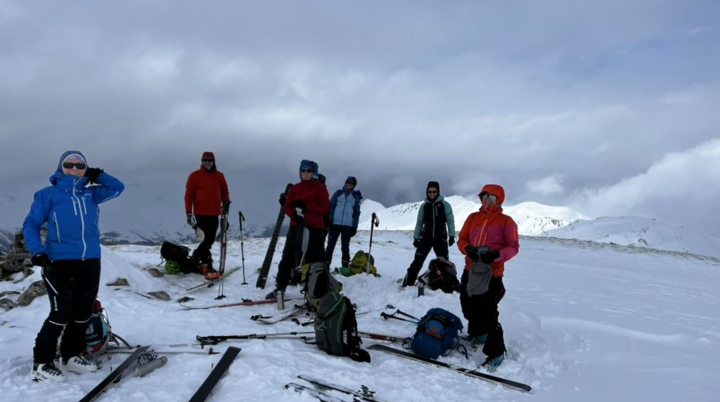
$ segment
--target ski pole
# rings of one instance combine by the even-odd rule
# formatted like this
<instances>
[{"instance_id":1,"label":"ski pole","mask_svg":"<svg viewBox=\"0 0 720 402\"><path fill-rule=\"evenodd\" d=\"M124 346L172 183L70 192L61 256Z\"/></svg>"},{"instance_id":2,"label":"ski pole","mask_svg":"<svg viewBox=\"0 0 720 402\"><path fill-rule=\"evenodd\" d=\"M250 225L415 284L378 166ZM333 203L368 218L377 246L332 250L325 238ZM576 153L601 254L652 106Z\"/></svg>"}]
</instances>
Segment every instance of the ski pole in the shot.
<instances>
[{"instance_id":1,"label":"ski pole","mask_svg":"<svg viewBox=\"0 0 720 402\"><path fill-rule=\"evenodd\" d=\"M373 238L374 227L378 227L379 225L379 219L376 214L376 213L373 212L371 218L371 231L370 238L369 247L366 266L366 272L370 272L370 266L371 250L372 246Z\"/></svg>"},{"instance_id":2,"label":"ski pole","mask_svg":"<svg viewBox=\"0 0 720 402\"><path fill-rule=\"evenodd\" d=\"M392 314L399 314L409 318L415 319L415 320L419 321L420 319L416 317L406 313L398 309L397 309L395 313Z\"/></svg>"},{"instance_id":3,"label":"ski pole","mask_svg":"<svg viewBox=\"0 0 720 402\"><path fill-rule=\"evenodd\" d=\"M420 322L403 318L399 317L394 316L396 315L388 314L383 312L382 314L381 312L381 317L385 319L393 319L412 323L417 324Z\"/></svg>"},{"instance_id":4,"label":"ski pole","mask_svg":"<svg viewBox=\"0 0 720 402\"><path fill-rule=\"evenodd\" d=\"M243 280L242 285L247 285L246 279L245 276L245 268L244 245L244 241L243 222L245 219L243 214L240 210L239 213L239 223L241 248L242 269L243 275Z\"/></svg>"}]
</instances>

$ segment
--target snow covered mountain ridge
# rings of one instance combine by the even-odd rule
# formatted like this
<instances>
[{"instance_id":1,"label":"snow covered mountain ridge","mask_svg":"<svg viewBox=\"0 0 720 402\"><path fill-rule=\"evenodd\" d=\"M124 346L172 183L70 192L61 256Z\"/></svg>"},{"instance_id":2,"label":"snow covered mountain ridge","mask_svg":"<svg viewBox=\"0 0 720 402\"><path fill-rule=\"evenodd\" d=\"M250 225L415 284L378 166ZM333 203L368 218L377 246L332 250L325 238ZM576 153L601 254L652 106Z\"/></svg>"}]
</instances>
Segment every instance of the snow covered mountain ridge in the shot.
<instances>
[{"instance_id":1,"label":"snow covered mountain ridge","mask_svg":"<svg viewBox=\"0 0 720 402\"><path fill-rule=\"evenodd\" d=\"M546 235L548 231L566 226L578 220L590 220L591 218L579 212L567 207L548 206L534 202L525 202L512 206L504 206L504 212L513 218L518 225L519 234L529 236L539 236ZM376 212L380 221L380 226L376 229L387 230L414 230L419 209L423 201L396 205ZM469 200L461 196L449 196L444 199L452 206L455 220L456 231L460 231L464 222L470 214L479 210L480 203ZM370 229L370 214L363 210L360 220L359 229Z\"/></svg>"}]
</instances>

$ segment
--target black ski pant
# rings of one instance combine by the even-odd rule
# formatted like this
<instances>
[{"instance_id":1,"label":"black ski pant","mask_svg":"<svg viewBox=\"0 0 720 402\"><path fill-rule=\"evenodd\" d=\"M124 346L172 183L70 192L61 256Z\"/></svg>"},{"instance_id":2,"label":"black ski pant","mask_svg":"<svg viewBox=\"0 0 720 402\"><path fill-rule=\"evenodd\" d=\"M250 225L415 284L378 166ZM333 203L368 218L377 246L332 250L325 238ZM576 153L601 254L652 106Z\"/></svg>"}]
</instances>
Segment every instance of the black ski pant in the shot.
<instances>
[{"instance_id":1,"label":"black ski pant","mask_svg":"<svg viewBox=\"0 0 720 402\"><path fill-rule=\"evenodd\" d=\"M481 295L468 296L466 289L469 278L468 270L464 270L461 280L460 299L462 309L464 317L468 320L468 336L473 337L488 335L483 348L483 353L491 358L499 356L505 352L504 335L502 327L499 321L499 317L498 304L505 294L505 289L501 276L492 276L489 285L488 291Z\"/></svg>"},{"instance_id":2,"label":"black ski pant","mask_svg":"<svg viewBox=\"0 0 720 402\"><path fill-rule=\"evenodd\" d=\"M63 359L68 359L81 353L85 347L85 332L92 314L93 305L98 292L101 266L100 259L90 259L88 260L58 260L53 262L51 266L43 268L42 277L47 290L50 301L50 312L43 324L36 338L33 353L34 363L50 363L55 359L57 350L57 343L60 339L60 354Z\"/></svg>"},{"instance_id":3,"label":"black ski pant","mask_svg":"<svg viewBox=\"0 0 720 402\"><path fill-rule=\"evenodd\" d=\"M409 268L403 282L403 286L412 286L415 284L418 275L427 257L431 250L434 250L437 257L443 257L448 259L449 253L448 244L446 239L426 239L424 238L419 240L419 244L415 253L414 259Z\"/></svg>"},{"instance_id":4,"label":"black ski pant","mask_svg":"<svg viewBox=\"0 0 720 402\"><path fill-rule=\"evenodd\" d=\"M207 264L212 268L212 255L210 250L215 240L217 231L219 226L219 217L210 215L196 215L197 225L204 233L204 239L193 252L193 256L202 263Z\"/></svg>"},{"instance_id":5,"label":"black ski pant","mask_svg":"<svg viewBox=\"0 0 720 402\"><path fill-rule=\"evenodd\" d=\"M330 267L334 251L338 238L341 238L342 264L343 267L348 267L350 262L350 247L349 249L351 234L353 228L349 226L333 225L330 228L328 241L325 253L325 261L329 268Z\"/></svg>"},{"instance_id":6,"label":"black ski pant","mask_svg":"<svg viewBox=\"0 0 720 402\"><path fill-rule=\"evenodd\" d=\"M276 278L276 289L284 291L290 281L293 270L300 265L303 260L303 252L302 247L304 234L309 235L308 240L308 246L304 260L304 264L308 264L323 261L324 256L323 243L323 228L309 228L305 231L305 225L290 226L286 239L281 260L278 267L278 274Z\"/></svg>"}]
</instances>

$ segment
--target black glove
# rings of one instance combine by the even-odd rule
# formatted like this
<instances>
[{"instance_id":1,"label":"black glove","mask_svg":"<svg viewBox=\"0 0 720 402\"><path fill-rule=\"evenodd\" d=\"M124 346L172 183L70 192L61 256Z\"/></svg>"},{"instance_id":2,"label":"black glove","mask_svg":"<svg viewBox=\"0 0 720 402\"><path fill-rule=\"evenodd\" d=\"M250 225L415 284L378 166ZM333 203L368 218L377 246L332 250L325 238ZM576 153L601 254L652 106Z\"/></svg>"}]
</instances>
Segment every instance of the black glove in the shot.
<instances>
[{"instance_id":1,"label":"black glove","mask_svg":"<svg viewBox=\"0 0 720 402\"><path fill-rule=\"evenodd\" d=\"M480 254L480 259L483 263L488 264L489 264L493 263L496 259L500 257L500 253L501 252L493 250L495 251L490 251Z\"/></svg>"},{"instance_id":2,"label":"black glove","mask_svg":"<svg viewBox=\"0 0 720 402\"><path fill-rule=\"evenodd\" d=\"M305 210L307 206L307 205L306 201L302 200L297 200L293 201L293 207L303 209L301 210Z\"/></svg>"},{"instance_id":3,"label":"black glove","mask_svg":"<svg viewBox=\"0 0 720 402\"><path fill-rule=\"evenodd\" d=\"M197 222L195 218L192 214L187 214L187 223L194 229L196 228L197 224Z\"/></svg>"},{"instance_id":4,"label":"black glove","mask_svg":"<svg viewBox=\"0 0 720 402\"><path fill-rule=\"evenodd\" d=\"M351 228L350 233L350 237L354 237L357 233L357 228Z\"/></svg>"},{"instance_id":5,"label":"black glove","mask_svg":"<svg viewBox=\"0 0 720 402\"><path fill-rule=\"evenodd\" d=\"M89 183L94 184L96 184L99 177L104 171L103 169L97 168L87 168L87 169L84 176L88 178Z\"/></svg>"},{"instance_id":6,"label":"black glove","mask_svg":"<svg viewBox=\"0 0 720 402\"><path fill-rule=\"evenodd\" d=\"M292 216L291 218L296 222L299 223L303 223L305 219L301 216L296 213L298 212L295 212Z\"/></svg>"},{"instance_id":7,"label":"black glove","mask_svg":"<svg viewBox=\"0 0 720 402\"><path fill-rule=\"evenodd\" d=\"M418 239L414 239L413 244L413 245L416 249L419 245L419 241Z\"/></svg>"},{"instance_id":8,"label":"black glove","mask_svg":"<svg viewBox=\"0 0 720 402\"><path fill-rule=\"evenodd\" d=\"M454 237L449 237L448 245L451 246L453 246L455 244L455 240Z\"/></svg>"},{"instance_id":9,"label":"black glove","mask_svg":"<svg viewBox=\"0 0 720 402\"><path fill-rule=\"evenodd\" d=\"M279 201L280 205L284 207L285 202L287 198L287 195L284 193L282 193L279 197Z\"/></svg>"},{"instance_id":10,"label":"black glove","mask_svg":"<svg viewBox=\"0 0 720 402\"><path fill-rule=\"evenodd\" d=\"M51 261L46 253L39 253L33 256L32 255L31 261L34 266L39 266L44 268L49 266L51 265Z\"/></svg>"},{"instance_id":11,"label":"black glove","mask_svg":"<svg viewBox=\"0 0 720 402\"><path fill-rule=\"evenodd\" d=\"M226 200L222 202L222 208L223 212L227 213L229 211L229 207L231 203L231 200Z\"/></svg>"},{"instance_id":12,"label":"black glove","mask_svg":"<svg viewBox=\"0 0 720 402\"><path fill-rule=\"evenodd\" d=\"M478 248L473 246L466 246L465 249L466 254L473 262L477 262L478 261L480 257Z\"/></svg>"}]
</instances>

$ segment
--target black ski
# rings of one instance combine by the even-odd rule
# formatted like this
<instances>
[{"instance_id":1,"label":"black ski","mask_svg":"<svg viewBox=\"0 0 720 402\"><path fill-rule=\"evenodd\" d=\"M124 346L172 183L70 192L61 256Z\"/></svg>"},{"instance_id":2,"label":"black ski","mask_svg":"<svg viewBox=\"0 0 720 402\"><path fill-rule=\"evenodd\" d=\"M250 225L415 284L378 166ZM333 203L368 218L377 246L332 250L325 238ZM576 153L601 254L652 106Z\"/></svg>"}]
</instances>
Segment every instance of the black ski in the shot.
<instances>
[{"instance_id":1,"label":"black ski","mask_svg":"<svg viewBox=\"0 0 720 402\"><path fill-rule=\"evenodd\" d=\"M343 400L338 398L324 393L315 389L302 385L294 383L289 383L285 385L285 389L291 389L297 392L306 392L312 396L323 402L346 402Z\"/></svg>"},{"instance_id":2,"label":"black ski","mask_svg":"<svg viewBox=\"0 0 720 402\"><path fill-rule=\"evenodd\" d=\"M298 378L302 379L322 389L337 391L351 396L355 399L358 398L365 401L372 402L383 402L383 400L379 399L374 396L375 393L371 391L366 386L362 386L362 391L357 391L338 385L328 383L320 379L304 375L298 375Z\"/></svg>"},{"instance_id":3,"label":"black ski","mask_svg":"<svg viewBox=\"0 0 720 402\"><path fill-rule=\"evenodd\" d=\"M241 349L234 347L228 347L228 348L210 374L190 400L190 402L203 402L208 398L214 387L229 368Z\"/></svg>"},{"instance_id":4,"label":"black ski","mask_svg":"<svg viewBox=\"0 0 720 402\"><path fill-rule=\"evenodd\" d=\"M98 385L79 401L82 402L89 402L94 400L101 394L108 389L111 385L120 380L125 371L132 365L137 362L138 356L147 350L150 346L142 346L134 350L132 354L128 357Z\"/></svg>"},{"instance_id":5,"label":"black ski","mask_svg":"<svg viewBox=\"0 0 720 402\"><path fill-rule=\"evenodd\" d=\"M436 366L450 369L474 378L476 378L496 383L526 392L531 392L532 388L528 385L499 377L468 369L453 366L449 364L421 356L408 352L389 347L381 344L370 345L368 349L377 350L392 354L409 359Z\"/></svg>"},{"instance_id":6,"label":"black ski","mask_svg":"<svg viewBox=\"0 0 720 402\"><path fill-rule=\"evenodd\" d=\"M275 250L279 235L285 216L284 207L281 206L273 231L270 243L262 266L260 269L256 285L257 288L264 289L266 284ZM287 196L293 186L292 184L288 184L283 195Z\"/></svg>"}]
</instances>

